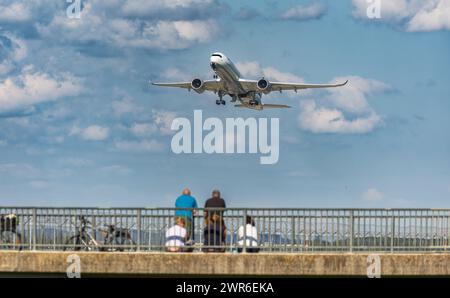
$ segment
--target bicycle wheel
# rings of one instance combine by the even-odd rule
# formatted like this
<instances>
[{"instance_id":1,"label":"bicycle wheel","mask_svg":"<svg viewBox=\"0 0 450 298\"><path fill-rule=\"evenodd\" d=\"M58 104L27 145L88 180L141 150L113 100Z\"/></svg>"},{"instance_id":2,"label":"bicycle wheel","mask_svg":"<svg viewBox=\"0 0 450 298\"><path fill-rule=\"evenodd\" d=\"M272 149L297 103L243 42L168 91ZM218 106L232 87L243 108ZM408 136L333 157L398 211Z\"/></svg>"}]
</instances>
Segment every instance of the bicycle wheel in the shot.
<instances>
[{"instance_id":1,"label":"bicycle wheel","mask_svg":"<svg viewBox=\"0 0 450 298\"><path fill-rule=\"evenodd\" d=\"M102 249L102 248L95 240L91 239L88 243L86 247L85 246L87 252L88 251L101 251Z\"/></svg>"},{"instance_id":2,"label":"bicycle wheel","mask_svg":"<svg viewBox=\"0 0 450 298\"><path fill-rule=\"evenodd\" d=\"M121 245L122 243L122 249L121 247L120 251L132 252L130 251L136 251L136 245L134 241L130 238L125 238L127 239L123 239Z\"/></svg>"},{"instance_id":3,"label":"bicycle wheel","mask_svg":"<svg viewBox=\"0 0 450 298\"><path fill-rule=\"evenodd\" d=\"M89 250L89 246L80 235L76 235L68 238L64 244L63 251L69 250L78 251L85 251Z\"/></svg>"}]
</instances>

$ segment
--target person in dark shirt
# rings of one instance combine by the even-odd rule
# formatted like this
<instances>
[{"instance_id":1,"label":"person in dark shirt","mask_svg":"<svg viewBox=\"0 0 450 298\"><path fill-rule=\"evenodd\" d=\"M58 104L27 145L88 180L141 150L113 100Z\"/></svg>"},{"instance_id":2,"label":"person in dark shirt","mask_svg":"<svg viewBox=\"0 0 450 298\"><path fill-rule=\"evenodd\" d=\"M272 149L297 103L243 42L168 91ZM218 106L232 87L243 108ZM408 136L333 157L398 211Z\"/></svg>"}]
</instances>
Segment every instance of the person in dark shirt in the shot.
<instances>
[{"instance_id":1,"label":"person in dark shirt","mask_svg":"<svg viewBox=\"0 0 450 298\"><path fill-rule=\"evenodd\" d=\"M224 199L222 198L219 190L213 190L212 195L212 197L208 199L205 203L205 214L205 218L211 217L214 214L219 214L221 221L223 217L223 210L213 210L216 209L222 209L226 208L226 204ZM210 210L207 209L212 209Z\"/></svg>"}]
</instances>

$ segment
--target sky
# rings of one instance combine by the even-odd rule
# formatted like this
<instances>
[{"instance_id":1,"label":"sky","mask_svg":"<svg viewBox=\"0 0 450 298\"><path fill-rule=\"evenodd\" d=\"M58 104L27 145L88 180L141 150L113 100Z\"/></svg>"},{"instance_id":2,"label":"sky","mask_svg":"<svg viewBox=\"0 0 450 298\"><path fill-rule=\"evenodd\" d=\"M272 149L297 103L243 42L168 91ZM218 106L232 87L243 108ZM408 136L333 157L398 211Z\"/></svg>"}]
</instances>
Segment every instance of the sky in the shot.
<instances>
[{"instance_id":1,"label":"sky","mask_svg":"<svg viewBox=\"0 0 450 298\"><path fill-rule=\"evenodd\" d=\"M449 208L450 194L450 4L448 0L380 0L380 18L368 18L366 0L314 1L127 0L81 0L80 18L68 18L66 1L42 0L0 0L0 206L33 206L170 207L183 188L189 187L201 206L214 188L220 189L229 207L240 207ZM252 154L174 154L169 147L175 131L169 129L175 117L193 118L194 110L202 110L204 117L260 117L280 119L280 158L275 165L260 165L259 156ZM217 51L226 53L245 77L257 79L263 76L269 80L320 83L350 80L343 88L277 93L262 98L264 102L292 105L291 109L255 111L234 108L231 104L216 107L214 94L151 86L148 81L189 81L194 78L211 79L213 74L209 66L209 55Z\"/></svg>"}]
</instances>

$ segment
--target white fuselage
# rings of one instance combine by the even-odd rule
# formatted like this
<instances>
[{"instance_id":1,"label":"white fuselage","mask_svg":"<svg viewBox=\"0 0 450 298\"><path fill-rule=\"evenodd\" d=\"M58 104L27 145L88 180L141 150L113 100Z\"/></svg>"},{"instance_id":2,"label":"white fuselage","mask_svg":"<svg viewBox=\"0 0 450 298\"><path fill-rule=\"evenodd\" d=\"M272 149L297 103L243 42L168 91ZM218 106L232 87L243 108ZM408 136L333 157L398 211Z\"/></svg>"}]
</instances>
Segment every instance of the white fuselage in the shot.
<instances>
[{"instance_id":1,"label":"white fuselage","mask_svg":"<svg viewBox=\"0 0 450 298\"><path fill-rule=\"evenodd\" d=\"M212 54L210 58L210 65L212 69L215 73L222 81L227 94L228 94L235 99L246 102L251 99L260 100L260 94L256 94L253 92L248 92L241 84L239 80L241 78L241 74L235 66L230 59L223 54L218 52Z\"/></svg>"}]
</instances>

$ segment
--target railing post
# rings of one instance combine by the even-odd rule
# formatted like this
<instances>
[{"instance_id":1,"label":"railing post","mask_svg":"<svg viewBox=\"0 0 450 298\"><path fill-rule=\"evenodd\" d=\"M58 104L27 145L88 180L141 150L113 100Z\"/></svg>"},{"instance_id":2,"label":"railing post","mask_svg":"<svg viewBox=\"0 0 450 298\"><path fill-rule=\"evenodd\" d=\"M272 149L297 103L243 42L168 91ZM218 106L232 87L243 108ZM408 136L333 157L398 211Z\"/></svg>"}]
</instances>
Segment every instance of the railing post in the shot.
<instances>
[{"instance_id":1,"label":"railing post","mask_svg":"<svg viewBox=\"0 0 450 298\"><path fill-rule=\"evenodd\" d=\"M246 242L247 238L246 227L247 226L246 221L247 215L247 211L248 210L244 209L243 218L243 248L242 252L244 253L248 252L246 250Z\"/></svg>"},{"instance_id":2,"label":"railing post","mask_svg":"<svg viewBox=\"0 0 450 298\"><path fill-rule=\"evenodd\" d=\"M353 252L353 247L354 229L354 211L352 210L350 210L349 225L349 238L350 236L349 243L349 248L350 252Z\"/></svg>"},{"instance_id":3,"label":"railing post","mask_svg":"<svg viewBox=\"0 0 450 298\"><path fill-rule=\"evenodd\" d=\"M450 217L448 214L447 216L447 231L446 235L445 250L446 252L448 249L449 244L450 228Z\"/></svg>"},{"instance_id":4,"label":"railing post","mask_svg":"<svg viewBox=\"0 0 450 298\"><path fill-rule=\"evenodd\" d=\"M390 249L392 254L394 251L394 244L395 228L395 220L394 213L391 217L392 228L391 231L391 240L390 247L391 247Z\"/></svg>"},{"instance_id":5,"label":"railing post","mask_svg":"<svg viewBox=\"0 0 450 298\"><path fill-rule=\"evenodd\" d=\"M141 209L138 209L137 212L137 251L140 251L141 241Z\"/></svg>"},{"instance_id":6,"label":"railing post","mask_svg":"<svg viewBox=\"0 0 450 298\"><path fill-rule=\"evenodd\" d=\"M92 214L92 232L94 240L98 241L97 240L97 231L96 218L95 214Z\"/></svg>"},{"instance_id":7,"label":"railing post","mask_svg":"<svg viewBox=\"0 0 450 298\"><path fill-rule=\"evenodd\" d=\"M293 215L291 219L291 236L292 238L291 251L293 251L295 246L296 246L295 227L295 216Z\"/></svg>"},{"instance_id":8,"label":"railing post","mask_svg":"<svg viewBox=\"0 0 450 298\"><path fill-rule=\"evenodd\" d=\"M36 241L37 233L37 215L36 208L33 208L32 211L32 243L31 241L32 246L32 250L36 250L37 244L37 239Z\"/></svg>"}]
</instances>

